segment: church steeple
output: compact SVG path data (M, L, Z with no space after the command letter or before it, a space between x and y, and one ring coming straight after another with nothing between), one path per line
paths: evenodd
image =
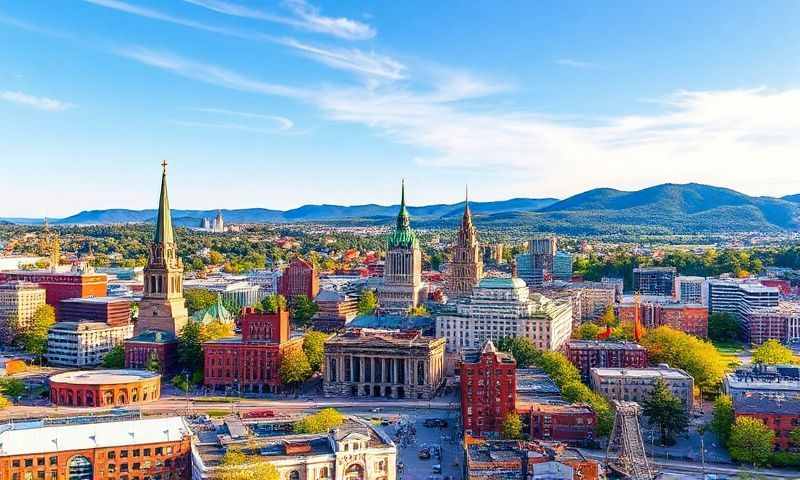
M400 208L397 219L397 229L406 229L410 227L410 216L407 210L405 202L405 198L404 179L401 182L401 199Z
M462 226L463 225L465 229L471 227L472 223L471 211L469 205L468 190L468 186L466 186L465 195L465 204L462 222Z
M162 161L162 176L161 187L158 211L156 222L156 229L153 243L160 244L174 243L174 236L167 190L166 173L167 161Z

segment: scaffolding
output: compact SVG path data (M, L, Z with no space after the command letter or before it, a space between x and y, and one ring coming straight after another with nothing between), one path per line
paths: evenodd
M634 402L628 402L614 401L616 415L606 454L606 465L626 478L633 480L654 480L656 476L649 464L646 453L639 425L639 415L640 409L638 404Z

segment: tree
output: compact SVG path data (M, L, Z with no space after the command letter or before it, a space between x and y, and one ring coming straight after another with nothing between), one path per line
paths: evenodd
M204 360L202 349L202 343L207 340L204 330L199 322L188 321L179 333L177 350L178 356L178 363L184 369L193 371L197 369L202 369Z
M257 311L264 313L271 314L277 313L278 309L282 310L288 310L287 305L286 299L283 295L277 294L270 294L261 301L260 305L256 306Z
M655 386L649 396L642 404L642 412L647 417L649 425L657 425L660 431L662 444L671 445L675 444L675 436L685 432L689 424L689 418L680 399L673 394L662 379L658 379Z
M294 423L293 428L294 432L300 434L326 433L344 423L344 415L334 408L325 408L314 414L309 415L301 419Z
M229 448L221 460L219 480L279 480L280 476L275 466L256 455L247 455L237 448Z
M598 321L598 324L604 327L608 325L614 327L618 325L618 320L614 312L614 308L610 306L606 308L606 309L601 317Z
M311 376L312 370L308 359L305 353L302 349L294 349L286 351L281 360L279 370L279 375L282 382L286 384L298 384L305 381Z
M0 380L0 393L8 397L12 398L16 398L20 397L24 395L26 391L26 387L24 382L18 379L12 378L8 378Z
M36 309L27 328L25 328L19 338L19 342L25 351L36 356L41 357L46 353L47 347L47 337L49 329L55 324L55 311L53 307L44 303Z
M192 386L192 382L187 380L186 375L176 375L171 379L171 384L180 390L184 392L188 392Z
M218 320L214 320L200 327L203 332L202 338L206 341L230 337L234 335L234 323L225 323Z
M409 308L409 316L427 316L430 314L429 313L426 306L421 304L416 307Z
M125 360L124 345L116 345L110 349L108 353L104 356L102 362L102 366L105 368L115 369L124 368Z
M695 384L704 391L711 391L716 389L722 381L727 363L721 354L711 343L685 333L666 326L648 330L640 343L647 349L648 359L653 364L666 363L672 367L681 368L694 378Z
M792 430L791 430L789 435L791 443L796 447L800 447L800 427L797 427Z
M186 301L186 306L190 315L192 315L197 312L204 310L216 303L218 294L202 288L194 288L192 289L188 289L184 291L184 297Z
M150 356L147 362L146 361L145 369L152 372L161 372L161 365L158 356L153 352Z
M4 410L10 407L11 406L11 402L9 399L2 395L0 395L0 410Z
M574 337L578 339L585 340L592 340L596 339L598 334L600 333L601 329L597 324L590 322L582 323L579 328L574 332Z
M724 342L735 341L739 339L740 331L739 324L735 316L726 312L719 312L709 315L708 321L708 334L710 339Z
M509 440L517 440L523 438L522 427L522 421L519 415L515 412L509 412L504 419L501 425L501 438Z
M769 460L773 447L775 432L769 428L760 420L756 418L742 416L737 418L731 429L728 445L729 451L731 458L737 461L755 465L764 465Z
M723 445L727 444L730 437L731 429L735 419L735 416L731 397L727 395L720 395L715 399L710 426L711 429Z
M511 353L517 363L517 368L526 368L534 363L540 354L529 338L523 337L505 337L498 340L497 348L502 351Z
M295 325L303 327L307 326L310 322L312 318L317 312L319 310L319 306L307 296L302 294L294 297L292 302L291 315Z
M224 263L225 263L225 258L220 252L214 251L213 250L209 252L209 256L208 257L211 264L216 265L220 265Z
M796 363L797 359L791 350L781 344L777 340L771 339L765 342L756 349L753 354L753 363L761 363L770 365Z
M378 301L377 296L373 290L365 290L362 294L359 300L358 305L358 315L372 315L378 307Z
M303 350L305 353L312 371L316 372L319 371L324 360L324 343L329 336L324 333L316 331L309 331L305 333L303 343Z

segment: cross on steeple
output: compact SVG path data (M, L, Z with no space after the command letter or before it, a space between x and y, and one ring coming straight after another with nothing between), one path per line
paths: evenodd
M162 165L163 173L166 174L166 171L168 163L166 160L163 160L161 164Z

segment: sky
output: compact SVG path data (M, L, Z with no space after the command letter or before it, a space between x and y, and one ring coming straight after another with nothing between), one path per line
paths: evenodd
M306 204L394 204L399 200L400 178L405 178L410 205L460 202L468 184L471 200L484 201L521 197L566 197L591 188L608 187L631 190L666 182L697 182L733 188L751 195L781 196L800 192L800 1L541 1L511 0L501 2L293 0L265 1L223 0L86 0L0 1L0 217L60 217L91 209L156 207L162 160L169 161L170 202L173 208L291 208Z

